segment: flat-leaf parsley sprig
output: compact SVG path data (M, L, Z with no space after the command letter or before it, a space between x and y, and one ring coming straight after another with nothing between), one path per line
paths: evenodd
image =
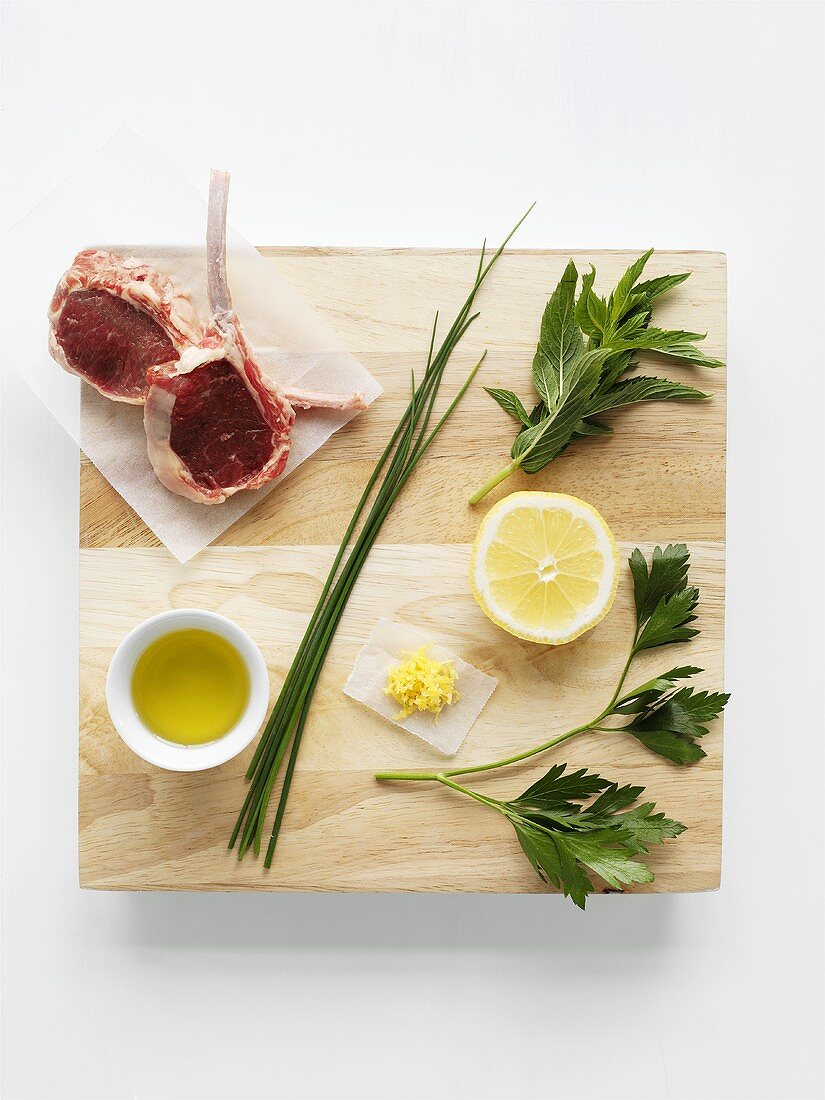
M587 873L591 871L616 890L627 884L652 881L652 872L634 856L646 854L649 846L680 835L685 826L654 812L653 802L628 809L643 793L642 787L618 786L584 770L566 774L566 764L556 765L515 800L503 801L456 783L456 777L499 770L545 752L584 732L631 735L648 749L679 766L695 763L706 755L699 743L728 702L729 694L696 689L682 683L705 670L691 665L673 667L625 693L624 686L635 658L646 650L689 641L700 633L694 625L700 591L688 583L690 556L685 543L655 547L649 563L637 547L628 559L634 586L635 630L630 650L609 703L593 719L524 751L494 762L433 772L397 771L376 773L377 781L436 782L499 812L512 823L524 853L543 880L559 888L583 908L586 896L593 888ZM619 725L604 726L610 718L630 719ZM598 793L596 800L587 807L583 803Z
M378 780L440 781L440 776L451 777L495 770L529 759L585 732L631 735L652 751L676 764L684 765L695 763L706 755L699 742L707 732L707 725L721 714L729 698L728 693L697 691L694 687L678 685L705 671L699 667L688 665L674 667L623 694L624 686L635 658L645 650L687 641L698 635L695 612L699 599L699 589L688 584L690 555L686 544L673 544L666 547L655 546L649 565L639 548L632 552L629 563L633 580L636 623L632 644L611 699L594 718L545 742L502 760L440 772L383 772L376 775ZM603 726L604 722L615 716L630 718L623 725Z
M706 755L700 743L708 726L722 712L730 696L722 692L699 691L682 683L704 670L687 663L666 671L625 693L624 688L633 660L643 651L692 640L699 632L694 625L699 589L689 584L690 553L682 542L654 549L649 563L638 548L629 557L636 610L636 628L625 664L608 704L592 720L506 759L438 771L377 771L375 780L438 783L503 815L515 829L519 844L541 879L553 885L583 909L586 895L594 890L590 871L616 891L632 883L652 881L652 872L640 859L650 846L683 833L685 826L655 811L652 801L630 808L641 796L643 787L619 786L585 770L566 772L566 764L556 764L516 799L504 802L455 782L455 777L497 770L534 757L584 732L634 736L645 747L676 764L694 763ZM609 718L630 719L622 725L604 726Z
M613 889L621 891L625 885L653 882L654 875L642 859L652 845L658 845L685 832L685 825L655 812L655 803L649 802L634 806L644 791L643 787L626 785L620 786L584 769L567 773L567 764L557 764L514 800L505 801L487 796L463 786L442 775L438 780L453 790L497 811L512 825L524 853L541 879L559 889L578 906L584 910L586 898L595 888L590 877L591 871ZM596 794L595 800L585 805Z
M612 433L612 428L599 418L602 414L639 402L674 400L701 401L711 396L692 387L663 378L642 376L625 377L639 365L633 357L636 351L653 351L696 366L721 367L721 361L707 356L695 345L705 334L651 327L653 301L688 278L689 272L638 281L653 249L648 250L630 266L608 298L599 297L593 289L595 269L583 275L581 291L577 300L578 272L571 260L545 309L532 368L533 380L539 399L529 414L517 394L502 388L487 388L487 392L520 426L511 450L511 461L485 483L469 498L472 506L518 469L534 474L554 460L576 439Z

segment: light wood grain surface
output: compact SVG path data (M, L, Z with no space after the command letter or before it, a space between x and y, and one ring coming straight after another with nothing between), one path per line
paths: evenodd
M268 873L252 858L239 864L224 846L245 790L242 775L251 752L209 773L183 775L160 772L131 755L110 724L104 690L107 663L122 636L142 619L171 607L197 606L217 610L244 625L261 647L271 670L273 699L320 590L332 553L379 450L401 412L411 367L421 368L433 312L451 319L471 280L476 256L463 250L262 250L320 311L387 389L385 395L203 553L187 564L178 564L85 459L81 470L80 713L79 850L81 885L101 888L535 891L543 888L521 855L511 830L497 815L439 788L377 785L371 773L383 768L431 768L445 759L343 696L341 686L376 619L387 614L420 625L501 683L457 757L456 765L513 753L591 716L609 696L632 633L632 593L625 568L615 609L594 631L567 647L547 649L511 638L489 623L468 594L468 545L492 496L475 510L465 506L468 493L505 461L513 428L477 384L401 497L358 583L325 667L302 752L275 864ZM638 678L687 658L706 669L703 686L721 686L723 651L725 480L725 372L679 368L650 355L645 365L714 392L712 403L641 406L613 416L614 437L580 443L540 475L511 478L501 493L527 487L572 492L599 507L625 551L675 539L689 542L693 557L692 578L702 587L701 638L666 655L649 654L638 664ZM721 860L722 722L704 739L708 758L686 770L661 761L630 739L602 734L577 737L556 760L592 767L613 780L643 783L660 808L689 825L686 834L650 855L655 891L704 890L718 886ZM478 301L483 313L452 361L445 390L488 348L482 383L530 393L529 368L543 306L570 253L515 251L504 256ZM691 269L693 276L657 308L657 323L708 332L707 352L725 358L725 259L716 253L655 253L649 273ZM597 289L610 286L638 252L572 253L580 270L591 260L598 267ZM548 757L479 781L489 791L516 794L552 762Z

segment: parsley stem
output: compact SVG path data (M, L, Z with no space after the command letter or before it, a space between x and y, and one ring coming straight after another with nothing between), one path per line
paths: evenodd
M478 503L499 484L521 467L521 457L514 459L485 482L469 499L468 503L473 506Z
M408 772L383 772L374 774L377 781L418 781L443 782L447 778L494 770L522 761L547 750L581 733L592 729L593 725L605 716L601 715L589 723L579 726L547 742L510 757L484 764L453 769L448 769L438 773Z
M602 727L598 724L611 714L623 687L636 652L638 631L628 657L624 665L614 692L607 706L591 720L539 745L509 757L483 764L453 769L446 769L438 773L408 772L383 772L374 774L377 781L413 781L444 782L445 778L473 774L495 770L520 762L542 753L584 732L615 732L612 727Z
M637 630L629 654L621 673L614 693L605 709L599 717L594 719L594 723L599 721L611 713L618 700L628 674L631 664L637 653L638 629Z
M481 803L500 811L501 805L499 801L482 795L478 792L470 789L454 782L449 778L448 773L438 773L435 777L436 781L458 792L466 795Z
M568 731L557 737L516 755L489 763L463 768L447 770L444 774L448 776L473 774L498 769L521 761L546 751L581 733L589 731L593 728L593 724L601 720L601 715L590 723L585 724Z
M402 780L436 782L448 787L494 809L501 810L501 804L499 800L490 798L452 781L451 776L460 772L445 771L428 773L414 772L395 772L379 773L374 777L379 780Z

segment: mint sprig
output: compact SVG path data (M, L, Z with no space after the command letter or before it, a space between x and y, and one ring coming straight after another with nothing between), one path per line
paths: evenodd
M706 334L651 327L653 301L688 278L689 273L674 274L638 282L652 252L652 248L631 264L607 299L594 292L595 268L583 274L577 299L578 271L571 260L545 308L532 369L533 381L539 401L528 416L522 400L511 390L488 387L487 392L520 426L511 450L511 461L474 493L469 504L475 504L519 468L528 473L537 473L561 454L574 440L611 433L613 428L595 417L642 401L704 401L711 396L693 387L662 378L642 376L624 377L638 366L633 353L649 350L692 365L715 368L724 365L695 346Z

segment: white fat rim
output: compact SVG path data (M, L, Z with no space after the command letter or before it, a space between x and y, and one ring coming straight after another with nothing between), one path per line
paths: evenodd
M530 629L495 602L483 569L483 562L500 529L501 521L513 511L523 508L538 509L542 511L559 510L586 521L597 536L597 546L606 565L596 596L565 630L564 635L573 634L587 627L613 591L618 570L616 546L604 520L595 508L575 498L561 494L546 494L535 492L522 492L513 494L495 506L486 522L486 527L476 546L474 558L474 581L478 590L484 592L491 612L517 634L530 637L537 641L545 641L547 635ZM597 516L600 523L593 520Z
M171 448L171 417L175 402L175 396L157 386L151 386L144 409L144 422L149 460L160 483L171 492L199 503L216 503L223 499L215 500L208 499L192 485L188 469Z
M164 365L164 373L170 378L182 376L190 373L196 369L211 362L227 359L226 349L222 346L215 348L207 348L192 346L184 350L177 361Z

